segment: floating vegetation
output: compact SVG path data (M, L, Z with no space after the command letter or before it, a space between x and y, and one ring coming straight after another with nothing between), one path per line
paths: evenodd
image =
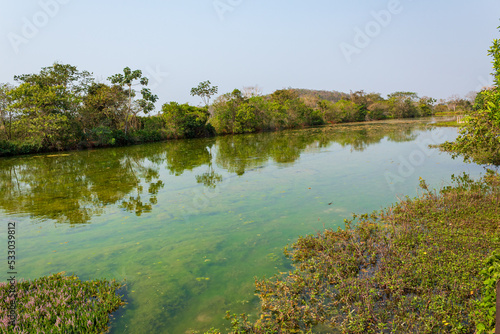
M15 294L9 294L12 290L10 283L0 282L0 332L6 333L102 333L107 331L111 313L117 310L120 306L125 304L116 292L121 285L115 281L100 280L82 281L75 275L67 276L63 272L29 281L15 282ZM16 312L16 319L15 324L10 322L9 314L13 308Z
M199 281L208 281L211 279L208 277L197 277L196 280Z

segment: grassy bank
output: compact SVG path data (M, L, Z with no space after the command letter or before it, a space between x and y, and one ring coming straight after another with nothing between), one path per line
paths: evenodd
M306 333L313 329L318 332L331 333L337 331L348 333L457 333L490 332L494 325L494 285L500 274L500 177L490 171L482 180L474 181L467 176L453 177L454 185L446 187L439 192L429 190L425 182L421 181L422 194L416 199L405 198L391 207L380 212L356 217L345 221L346 227L337 231L329 230L301 238L284 253L294 262L295 270L287 273L281 273L270 279L256 280L257 293L261 301L261 311L257 320L241 316L228 316L232 323L230 333ZM208 333L221 333L217 329Z

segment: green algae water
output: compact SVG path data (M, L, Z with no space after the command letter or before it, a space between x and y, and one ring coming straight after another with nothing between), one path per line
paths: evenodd
M0 231L1 257L0 280L7 281L7 221L17 221L16 248L18 278L30 279L63 271L78 275L81 279L112 278L126 283L121 292L128 304L113 315L110 333L190 333L216 327L223 329L230 325L224 320L225 310L256 316L260 304L254 294L254 277L268 276L291 269L282 249L296 240L299 235L311 234L326 228L342 227L343 221L354 213L370 212L389 205L405 195L416 196L420 176L434 187L449 185L451 174L469 173L474 178L484 172L481 166L464 163L427 146L455 139L457 128L435 128L427 121L395 121L344 125L279 132L176 141L128 147L0 159L0 219L3 227Z

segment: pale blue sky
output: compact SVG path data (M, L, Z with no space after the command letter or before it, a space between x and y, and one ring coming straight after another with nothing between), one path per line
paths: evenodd
M219 86L219 93L257 84L267 93L287 87L344 91L361 90L386 94L396 91L415 91L421 96L446 98L453 94L464 95L490 82L491 60L486 53L493 38L500 38L500 0L444 0L440 1L422 0L303 0L145 0L141 1L121 0L26 0L12 1L0 0L0 82L13 82L13 75L36 72L56 61L71 64L91 72L102 81L126 67L142 70L150 78L153 91L159 96L161 104L170 101L200 103L199 98L189 96L190 89L206 79Z

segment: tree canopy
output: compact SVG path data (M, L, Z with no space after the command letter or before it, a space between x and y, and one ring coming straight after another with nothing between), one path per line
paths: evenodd
M200 82L198 86L191 89L191 95L194 96L199 96L205 104L207 107L209 104L210 100L213 95L217 94L218 90L218 86L211 86L211 81L207 80L208 81Z

